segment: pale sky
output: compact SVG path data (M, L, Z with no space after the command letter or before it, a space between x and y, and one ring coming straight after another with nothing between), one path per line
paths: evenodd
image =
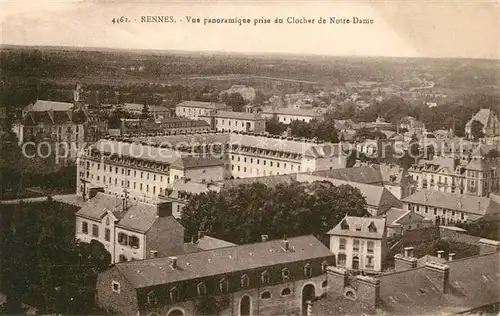
M310 1L210 2L206 1L144 2L98 2L24 1L8 2L0 0L0 40L2 44L151 49L200 51L310 54L348 56L447 57L484 58L500 59L500 3L493 1L456 1L452 2L422 1L401 2L359 1ZM203 25L203 18L270 18L273 22L276 17L294 17L316 18L316 23L312 25L295 24L235 25L227 24ZM317 24L318 17L351 18L355 17L374 19L373 25ZM177 24L152 24L140 23L140 15L173 15ZM118 25L110 23L113 17L128 17L133 22ZM186 16L199 17L202 24L187 23Z

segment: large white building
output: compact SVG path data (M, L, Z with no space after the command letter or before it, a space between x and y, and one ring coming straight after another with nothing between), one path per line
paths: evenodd
M199 118L209 123L212 130L223 131L231 131L250 132L261 133L266 131L266 120L262 117L260 113L239 112L225 111L218 111L214 110L208 114L199 116Z
M171 189L174 181L183 178L189 178L194 181L203 181L208 182L231 178L241 178L284 174L341 168L345 168L347 157L343 152L339 144L314 142L309 140L297 139L276 136L272 137L245 133L224 133L212 132L204 133L144 138L118 139L120 140L104 139L89 147L79 158L77 164L77 193L86 198L91 188L102 188L105 192L122 196L124 187L128 190L131 198L143 201L158 201L158 195L165 195L165 189Z
M276 118L281 123L288 124L296 120L305 122L309 122L315 119L318 120L323 118L323 113L317 110L313 109L303 109L287 108L265 107L262 111L262 116L267 119L271 119Z
M338 225L328 232L330 236L330 251L336 255L336 266L356 271L361 270L370 273L378 272L382 271L382 261L387 250L386 247L386 223L385 219L346 216Z
M218 103L195 101L186 101L179 103L176 107L175 112L176 116L181 117L185 117L190 119L197 120L204 115L209 115L214 110L226 110L227 106L222 103Z

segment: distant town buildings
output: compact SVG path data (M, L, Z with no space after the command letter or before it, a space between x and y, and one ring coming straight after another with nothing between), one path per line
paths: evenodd
M132 137L161 136L174 135L191 132L205 132L210 130L210 126L205 120L193 120L185 118L173 117L163 119L158 119L154 121L135 119L122 119L122 125L117 136Z
M330 250L336 257L336 266L345 268L349 270L359 271L360 270L370 273L378 272L382 271L382 264L386 251L386 240L387 236L385 219L347 216L341 220L339 224L328 232L330 239Z
M256 93L255 89L251 87L243 85L232 85L229 89L221 91L221 95L225 93L229 95L235 93L240 94L243 98L245 100L250 103L254 101Z
M140 104L130 103L126 103L117 106L117 108L129 113L137 115L141 115L146 108L148 113L153 119L162 119L172 117L171 112L169 108L163 106L151 105Z

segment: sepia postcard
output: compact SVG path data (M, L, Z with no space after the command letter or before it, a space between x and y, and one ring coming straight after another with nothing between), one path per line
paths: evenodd
M123 1L0 0L0 315L116 315L161 316L215 315L253 316L280 315L311 316L336 315L500 315L500 2L496 1L188 1Z

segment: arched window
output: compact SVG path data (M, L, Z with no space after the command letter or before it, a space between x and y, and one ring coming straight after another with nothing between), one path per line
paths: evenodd
M197 287L197 291L199 296L205 296L206 294L206 288L203 282L199 282L201 283L198 283Z
M118 243L122 245L127 245L128 243L128 236L126 234L122 233L118 233Z
M305 277L309 277L308 278L312 277L312 270L311 263L310 265L309 263L304 266L304 273Z
M266 292L261 293L261 299L270 299L271 297L271 293L268 291L264 291Z
M284 281L288 280L290 276L290 270L287 268L283 268L282 271L282 277Z
M168 312L167 316L183 316L186 314L180 309L176 308L174 309L169 312Z
M250 281L248 275L244 274L245 275L241 276L240 280L240 284L242 288L245 288L249 286L250 285Z
M291 290L290 288L286 288L282 290L281 295L282 296L287 296L291 294Z
M150 306L156 306L158 302L157 299L156 295L155 295L154 291L151 291L147 293L147 305Z
M270 282L270 278L268 273L269 272L265 271L261 273L261 283L264 284L268 284Z

